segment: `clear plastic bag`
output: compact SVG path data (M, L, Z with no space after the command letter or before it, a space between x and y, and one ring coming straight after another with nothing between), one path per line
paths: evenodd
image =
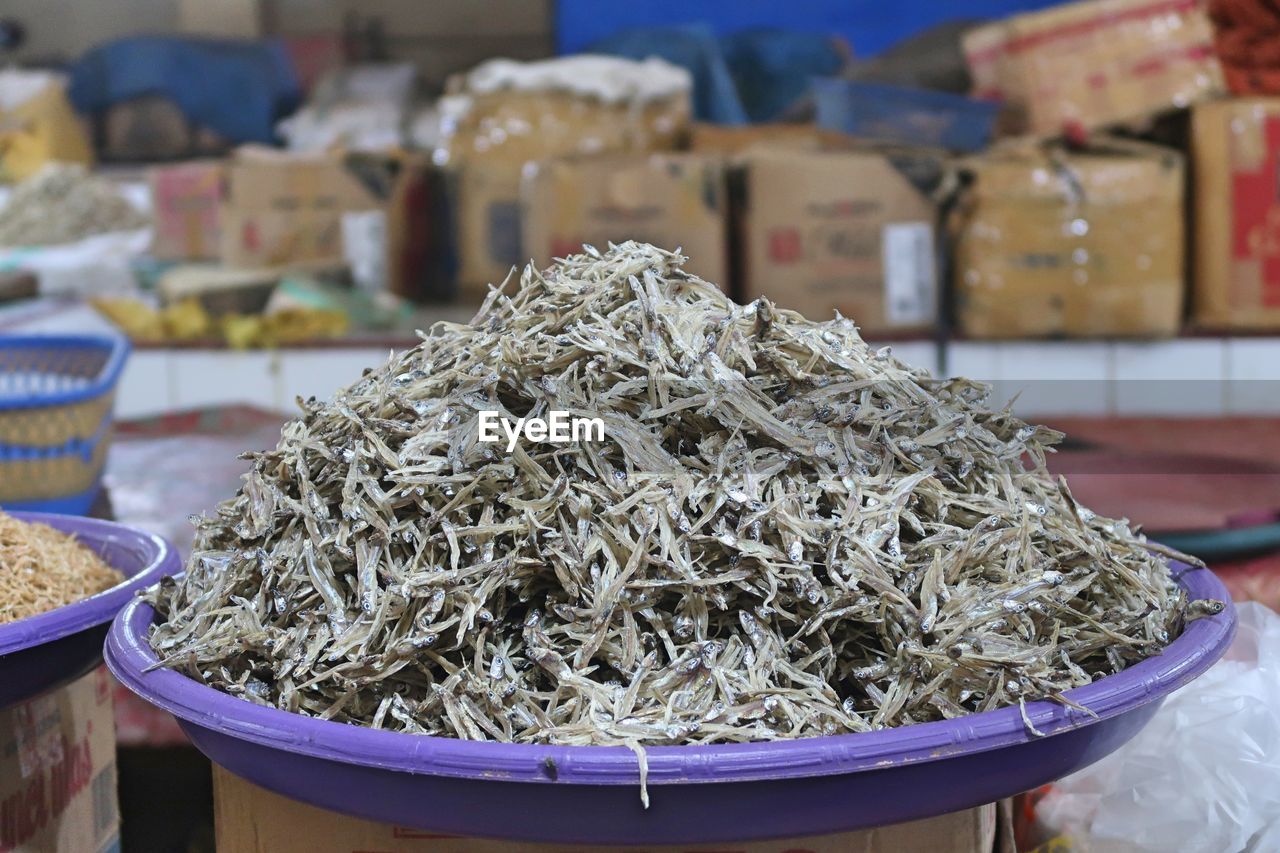
M1074 849L1099 853L1151 851L1191 853L1267 852L1280 850L1280 616L1259 603L1238 604L1239 632L1226 656L1200 678L1170 696L1146 728L1125 746L1093 765L1056 783L1037 805L1037 823L1050 834L1071 836Z

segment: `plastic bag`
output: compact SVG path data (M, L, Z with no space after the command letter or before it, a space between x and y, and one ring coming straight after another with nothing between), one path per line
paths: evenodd
M336 148L360 151L387 151L402 148L405 140L403 130L415 81L416 69L411 63L360 66L332 71L319 81L308 103L275 126L290 150L308 152L324 151Z
M134 264L145 254L152 240L152 231L149 227L135 230L111 232L90 236L75 242L49 246L9 248L0 247L0 272L19 270L35 273L39 281L39 291L42 296L73 296L85 298L99 296L132 296L138 292L139 287Z
M34 175L50 162L92 163L93 157L89 141L67 99L63 75L48 72L7 69L0 71L0 181L21 181Z
M1126 745L1093 765L1054 784L1037 806L1037 822L1050 833L1071 836L1074 849L1089 851L1178 851L1182 853L1280 850L1280 616L1259 603L1238 604L1239 626L1237 636L1225 657L1200 678L1170 696L1145 729Z

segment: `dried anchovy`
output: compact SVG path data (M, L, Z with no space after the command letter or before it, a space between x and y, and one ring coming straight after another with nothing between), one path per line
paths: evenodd
M41 523L28 523L0 511L0 625L44 613L102 592L124 581L122 573L108 564L96 553L77 540L75 536Z
M54 163L45 167L38 173L17 186L0 212L0 247L51 245L75 241L100 233L141 228L150 224L150 218L137 210L109 181L89 175L83 165Z
M1059 694L1159 652L1204 605L1190 610L1164 559L1124 522L1096 517L1045 472L1044 455L1062 435L986 406L987 387L965 380L936 380L865 344L846 318L817 324L762 300L742 307L683 269L681 255L627 242L563 259L544 272L526 268L511 296L495 289L470 325L444 324L325 403L308 399L274 450L254 454L241 491L200 522L186 576L149 592L163 617L150 639L165 664L230 694L302 714L383 729L495 741L629 745L757 741L873 730L1018 705ZM477 412L488 409L514 416L564 410L605 420L604 442L504 446L477 442Z

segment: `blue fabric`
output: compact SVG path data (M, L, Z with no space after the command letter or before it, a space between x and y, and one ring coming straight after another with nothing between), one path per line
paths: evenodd
M639 60L655 56L687 69L693 76L693 112L699 120L730 125L745 124L748 120L718 40L709 28L701 25L645 28L623 31L593 44L588 52L620 56Z
M740 99L751 122L767 122L775 119L808 92L811 80L816 77L828 77L837 74L844 64L845 58L832 35L773 29L752 29L726 36L721 41L725 58L736 85Z
M835 75L845 61L832 36L773 29L751 30L720 38L706 25L688 25L625 30L593 44L588 52L621 56L639 60L656 55L688 70L693 77L693 103L696 119L719 124L734 125L773 120L806 92L812 78Z
M161 94L172 100L192 124L213 130L233 143L251 142L270 143L275 141L274 122L298 106L302 92L283 43L276 40L242 41L150 36L118 39L89 50L72 66L68 94L77 111L98 116L114 104L145 95Z
M996 18L1057 4L1063 0L967 0L963 3L928 0L728 0L649 0L627 3L602 3L598 0L556 0L556 50L562 54L578 53L604 38L631 28L701 21L718 35L762 27L829 33L845 37L859 58L870 57L911 35L953 18Z

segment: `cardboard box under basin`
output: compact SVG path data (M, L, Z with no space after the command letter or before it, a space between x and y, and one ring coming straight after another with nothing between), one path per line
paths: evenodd
M963 334L977 338L1103 337L1157 337L1177 334L1182 316L1184 283L1183 161L1177 151L1132 143L1115 143L1080 152L1033 148L993 153L967 162L972 182L959 200L952 223L954 235L953 268L957 317Z
M1084 0L1011 17L970 31L963 39L963 47L974 82L975 96L1005 101L1014 115L1007 130L1053 136L1072 125L1092 129L1145 117L1216 96L1224 91L1221 68L1213 51L1212 29L1203 0Z
M114 718L110 677L103 667L69 685L0 712L0 851L85 851L92 853L119 849L119 829Z
M1192 112L1192 173L1194 185L1194 242L1193 319L1199 326L1217 329L1280 330L1280 194L1276 193L1280 176L1280 98L1244 98L1199 105Z
M738 226L743 260L742 297L746 302L761 296L816 321L831 319L836 311L858 324L864 336L930 329L937 319L937 277L935 259L936 207L886 153L869 150L816 151L756 149L743 156L737 178L742 194Z
M320 809L265 790L215 765L214 776L216 837L219 853L362 853L585 853L614 848L463 838L363 820ZM848 833L768 841L669 846L621 847L617 850L643 850L649 853L822 853L897 853L921 851L932 853L1013 853L1007 808L991 804L964 811L919 821Z
M528 164L521 193L522 240L525 253L540 267L548 266L552 259L581 251L584 242L603 249L609 241L638 240L673 250L680 247L689 259L686 269L707 281L728 290L728 204L724 165L720 158L687 153L566 158Z

